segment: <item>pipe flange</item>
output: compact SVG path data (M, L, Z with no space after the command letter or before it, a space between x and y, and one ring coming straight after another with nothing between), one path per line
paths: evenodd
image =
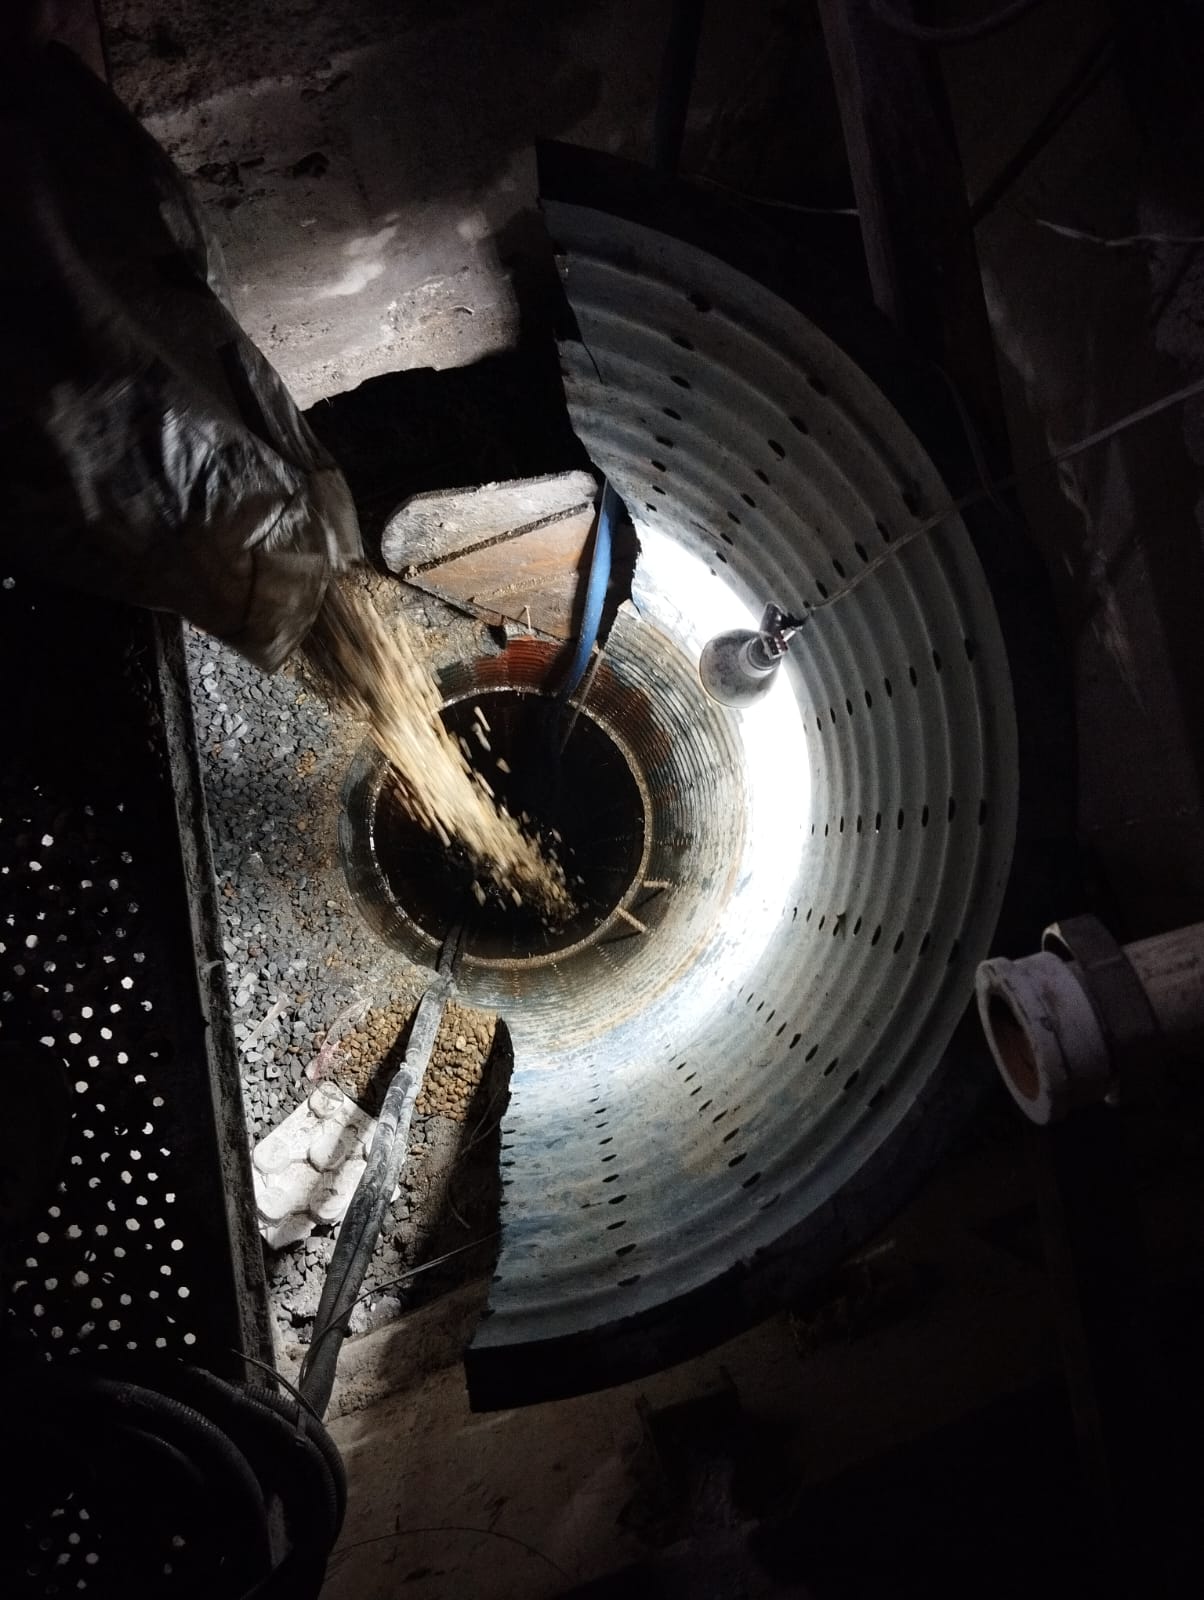
M1147 1074L1156 1060L1159 1029L1149 998L1124 949L1096 916L1084 915L1051 924L1044 932L1041 947L1072 966L1096 1013L1109 1053L1114 1092L1123 1092L1134 1070Z
M976 993L981 1022L998 1069L1013 1099L1031 1120L1042 1125L1059 1119L1071 1110L1104 1097L1112 1085L1109 1051L1096 1013L1073 968L1053 953L1046 952L1014 962L1002 958L981 963L976 974Z

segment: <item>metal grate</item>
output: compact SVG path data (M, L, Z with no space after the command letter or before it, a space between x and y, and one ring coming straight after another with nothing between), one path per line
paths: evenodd
M0 671L7 689L0 724L4 761L0 776L0 1042L41 1043L65 1065L72 1091L71 1128L47 1205L4 1256L4 1331L11 1350L28 1357L124 1359L127 1371L172 1356L241 1377L238 1350L267 1355L259 1250L248 1208L247 1158L221 966L216 958L211 881L191 741L178 626L8 576L0 589ZM95 1587L103 1537L86 1504L60 1505L32 1544L31 1593Z

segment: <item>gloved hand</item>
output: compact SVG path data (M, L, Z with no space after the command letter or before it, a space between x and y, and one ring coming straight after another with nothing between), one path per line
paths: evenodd
M101 82L61 45L42 46L29 32L0 68L0 129L8 169L0 197L0 476L4 570L24 569L120 600L178 612L270 671L278 667L307 633L333 573L361 556L358 522L346 483L297 410L279 377L238 325L225 291L220 255L183 178L166 155Z

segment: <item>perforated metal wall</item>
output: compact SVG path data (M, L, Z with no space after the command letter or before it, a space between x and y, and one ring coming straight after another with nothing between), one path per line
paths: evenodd
M57 1059L66 1069L73 1103L66 1147L40 1212L4 1255L4 1333L14 1357L125 1359L136 1373L140 1362L179 1357L227 1374L242 1374L238 1351L265 1354L258 1248L247 1214L246 1154L231 1053L220 1063L230 1035L205 898L205 847L192 772L177 628L5 573L0 591L0 680L7 685L0 725L0 1041L43 1044L48 1071ZM82 1498L62 1507L33 1541L28 1592L68 1592L103 1585L104 1532ZM17 1141L31 1132L9 1117L2 1137Z
M911 1160L898 1158L954 1071L941 1060L971 993L974 967L988 951L1009 874L1017 806L1016 743L1008 661L984 572L960 520L903 549L836 605L821 606L951 496L921 443L865 372L797 309L710 255L619 217L557 202L546 209L577 330L561 344L565 387L575 428L631 508L641 541L630 629L617 630L612 661L616 675L649 694L699 859L725 861L724 881L687 961L652 929L626 982L633 998L664 961L669 978L650 1003L596 1010L589 977L564 1008L599 1018L589 1040L529 1013L515 1026L516 1067L505 1134L505 1225L490 1310L470 1357L470 1374L485 1403L517 1393L551 1393L633 1370L707 1342L808 1275L895 1203ZM739 812L691 779L682 727L715 715L695 679L700 646L722 626L748 626L770 599L791 611L817 606L771 695L748 713L727 712ZM706 900L715 885L683 875L670 897ZM658 698L665 679L693 685L680 708ZM667 676L660 659L675 651L681 667ZM596 1364L600 1328L613 1355Z

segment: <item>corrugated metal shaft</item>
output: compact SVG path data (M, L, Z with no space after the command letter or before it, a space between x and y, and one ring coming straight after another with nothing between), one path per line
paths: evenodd
M828 599L910 527L949 499L926 451L872 381L799 311L711 256L615 217L558 203L547 208L580 338L561 347L573 425L632 510L643 547L632 600L607 645L608 687L594 711L623 740L625 700L646 707L649 722L628 753L651 796L649 876L674 882L644 914L649 934L623 942L614 961L591 948L522 978L522 1004L508 1013L517 1050L512 1099L504 1128L504 1231L491 1309L470 1353L470 1376L482 1404L582 1388L686 1352L768 1304L832 1248L846 1210L854 1234L867 1185L890 1191L889 1153L912 1136L994 930L1011 863L1016 811L1016 735L1007 660L983 571L960 521L912 545L803 627L774 692L748 713L721 711L697 685L697 653L718 624L746 625L770 599L792 612Z

